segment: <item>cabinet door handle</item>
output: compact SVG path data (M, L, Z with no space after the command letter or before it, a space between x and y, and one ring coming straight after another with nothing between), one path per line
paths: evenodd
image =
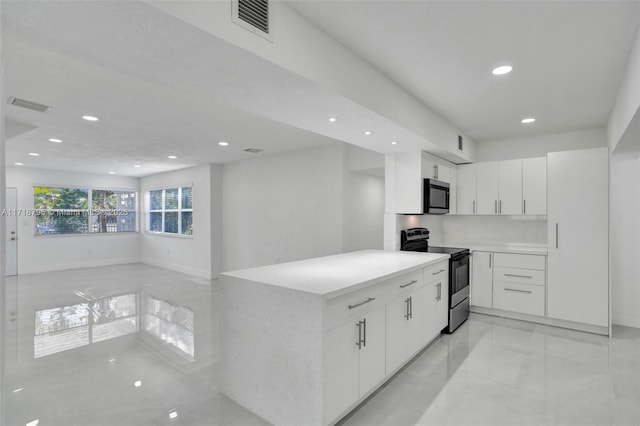
M437 287L437 293L436 300L439 301L441 300L441 295L442 283L438 283L436 287Z
M524 290L508 288L504 288L505 291L510 291L514 292L527 293L531 294L533 292L529 290Z
M366 347L366 333L367 329L366 324L366 319L365 317L362 321L363 325L363 347Z
M497 200L494 200L494 213L496 214L498 213Z
M524 278L528 278L530 279L534 277L530 276L521 275L513 274L506 274L505 272L504 276L509 277L515 277Z
M556 236L556 249L560 248L559 247L559 227L558 223L555 224Z
M492 253L490 253L489 262L489 268L493 267L492 266Z
M364 301L354 305L348 305L348 307L349 309L353 309L360 306L375 300L375 297L369 297L368 299Z
M412 297L409 297L409 318L412 319Z
M413 280L408 283L399 286L400 288L404 288L414 284L418 282L417 280Z
M526 199L523 199L523 214L526 214Z
M502 214L502 207L501 209L502 204L502 200L500 200L499 203L499 213Z
M362 347L362 321L358 321L356 324L356 325L358 328L358 339L356 343L356 344L360 350Z
M408 298L406 299L405 300L405 314L404 316L406 320L409 320L410 315L409 314L409 298Z
M473 204L473 214L476 214L476 202L474 199Z
M443 272L445 272L445 269L441 269L440 271L434 272L433 271L432 275L437 275Z

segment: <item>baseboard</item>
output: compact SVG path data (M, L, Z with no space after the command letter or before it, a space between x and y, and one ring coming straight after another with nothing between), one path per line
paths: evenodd
M614 312L612 316L612 321L614 325L618 325L637 328L640 328L640 316L634 315L616 313Z
M196 268L187 267L183 265L177 264L168 263L165 261L161 261L153 259L141 259L140 262L150 265L179 272L186 274L191 275L209 280L213 279L212 272L209 270L204 270Z
M97 260L50 265L45 265L29 268L19 268L18 272L18 276L28 274L50 272L77 269L97 267L118 265L136 263L142 261L138 258L134 258L129 257L125 258L120 258Z
M609 335L609 331L608 327L600 326L569 321L536 316L514 312L475 306L471 306L470 311L472 312L501 317L531 322L546 325L586 332L608 336Z

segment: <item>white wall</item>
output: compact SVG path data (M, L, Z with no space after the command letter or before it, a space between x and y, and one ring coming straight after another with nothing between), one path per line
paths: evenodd
M619 155L613 154L611 158L610 177L610 191L611 206L610 210L611 272L612 317L613 323L627 326L640 327L640 256L640 161L637 155Z
M283 153L225 165L223 169L223 271L231 270L316 257L369 248L382 248L382 233L384 206L384 183L381 177L349 172L347 165L348 146L341 142L330 145ZM358 155L356 150L350 155Z
M585 149L606 146L607 142L606 132L604 128L561 133L532 137L478 143L477 146L476 158L477 162L539 157L545 156L549 152L563 151Z
M23 274L57 270L135 262L139 261L140 253L137 233L98 234L50 236L34 236L35 216L19 216L18 221L18 273ZM54 186L90 187L100 189L125 189L138 190L139 179L135 178L93 174L84 174L26 168L7 168L7 187L16 187L18 196L18 208L34 209L33 185Z
M213 181L213 177L219 178L218 166L208 164L206 165L143 177L140 184L143 202L147 191L182 186L193 186L193 236L161 235L146 232L146 216L141 224L140 245L141 260L146 263L209 279L215 277L219 271L213 267L217 264L212 259L212 244L215 234L211 226L219 220L214 217L212 200L219 200L220 182Z

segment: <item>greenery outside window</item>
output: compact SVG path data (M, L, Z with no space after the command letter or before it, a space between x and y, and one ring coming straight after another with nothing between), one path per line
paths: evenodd
M148 231L154 233L178 234L192 236L193 229L192 187L179 187L157 190L153 190L149 192L149 202Z
M99 189L34 186L34 214L36 218L35 236L50 235L103 233L136 232L136 213L137 199L135 191L122 191Z

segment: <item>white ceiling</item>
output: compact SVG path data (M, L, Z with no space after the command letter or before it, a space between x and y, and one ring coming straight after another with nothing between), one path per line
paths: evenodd
M5 71L5 94L53 106L53 111L43 114L5 105L6 117L13 122L7 132L7 165L20 161L31 167L140 176L209 162L222 163L256 157L242 150L251 147L266 149L265 154L335 142L321 133L345 140L360 138L363 125L334 134L314 127L330 108L346 111L339 116L353 115L353 120L372 120L395 137L403 130L380 117L363 114L361 109L334 94L310 87L309 82L140 2L69 2L65 1L31 2L3 0L3 64ZM487 2L375 1L308 1L292 3L295 8L472 137L483 140L597 127L605 124L638 21L638 2ZM491 67L507 61L515 67L513 74L498 79L490 75ZM539 121L525 129L518 121L525 115L535 115ZM96 114L101 120L93 124L80 119L83 114ZM65 140L62 145L46 141L51 136ZM216 143L226 139L232 145L222 149ZM40 152L40 157L28 157L27 152ZM299 123L297 128L283 123Z
M477 141L495 140L598 127L606 124L639 22L640 2L633 1L360 1L294 0L288 2L296 10L464 131ZM508 63L515 68L510 75L496 77L491 74L493 67ZM528 116L536 117L536 123L525 127L519 121Z

